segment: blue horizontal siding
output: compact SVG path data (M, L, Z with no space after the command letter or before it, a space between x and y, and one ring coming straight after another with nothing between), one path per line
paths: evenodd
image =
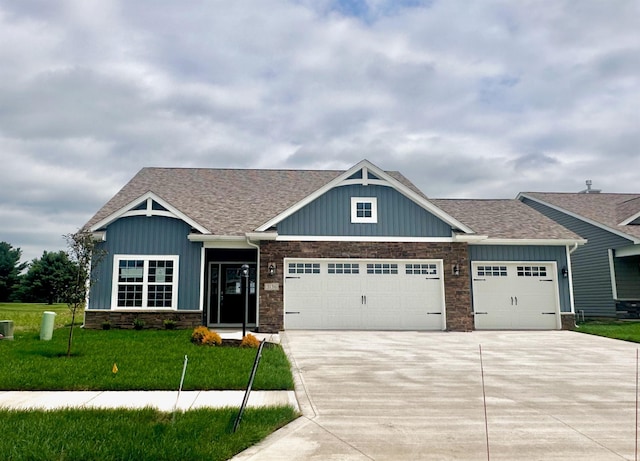
M558 284L561 312L571 312L571 305L569 279L562 276L562 268L567 267L566 246L543 246L507 245L503 246L499 245L469 245L470 260L474 262L481 261L511 261L515 262L520 261L553 262L557 262L557 272L556 277Z
M332 189L278 224L277 229L280 235L348 236L378 236L425 237L451 237L452 230L450 225L427 211L391 187L375 185L364 186L360 185L349 185ZM378 223L351 223L351 197L377 197Z
M576 311L583 310L587 316L603 316L614 317L616 313L611 280L608 250L630 244L630 240L611 233L598 227L573 217L547 206L531 200L523 199L523 202L589 241L587 244L580 247L571 255L575 306Z
M113 268L114 256L131 254L144 255L179 255L178 310L195 310L199 309L201 243L193 243L188 241L187 237L191 230L190 226L182 221L171 218L154 216L152 217L128 217L119 219L108 226L106 232L107 240L99 245L100 248L106 250L107 254L100 266L95 272L98 279L91 290L89 309L110 309L111 303Z

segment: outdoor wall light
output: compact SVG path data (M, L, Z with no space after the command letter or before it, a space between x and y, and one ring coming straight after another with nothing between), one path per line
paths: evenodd
M568 271L567 267L563 267L561 270L562 276L563 278L567 278L568 276Z
M460 269L458 264L457 263L452 265L452 274L456 276L459 276L460 274Z
M276 274L276 264L272 262L268 264L268 275L271 276L275 276Z

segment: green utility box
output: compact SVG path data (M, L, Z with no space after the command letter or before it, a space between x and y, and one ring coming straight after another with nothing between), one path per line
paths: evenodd
M55 312L45 311L43 315L40 332L40 340L51 340L52 338L55 321L55 316L57 315Z

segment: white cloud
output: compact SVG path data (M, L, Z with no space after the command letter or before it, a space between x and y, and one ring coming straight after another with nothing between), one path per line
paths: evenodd
M384 168L402 171L430 197L513 197L521 190L581 190L587 177L604 191L634 190L640 165L637 109L640 105L640 36L637 32L638 5L634 0L602 1L496 0L486 2L361 0L357 1L260 0L241 2L70 0L55 2L26 0L0 3L0 179L0 239L30 249L29 259L59 245L61 233L75 230L142 166L345 168L366 157Z

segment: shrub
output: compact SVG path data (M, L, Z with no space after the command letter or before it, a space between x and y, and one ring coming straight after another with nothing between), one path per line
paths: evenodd
M191 341L196 344L202 344L202 342L206 334L209 333L209 329L205 326L199 326L194 329L194 330L191 337Z
M217 345L217 346L221 345L222 341L221 337L218 333L209 331L204 337L202 340L202 344L204 345L208 345L212 346Z
M145 321L137 317L133 320L133 326L135 330L141 330L143 329L145 325Z
M164 328L168 330L172 330L176 329L177 325L177 321L171 319L167 319L163 321Z
M111 327L112 326L110 321L108 320L107 320L103 322L102 323L101 325L103 330L109 330Z
M200 326L195 328L192 334L191 339L192 342L198 345L208 345L213 346L222 344L222 340L219 334L215 332L210 331L206 326Z
M258 340L255 336L251 334L247 334L242 340L240 344L240 347L253 348L258 348L260 344L260 340Z

